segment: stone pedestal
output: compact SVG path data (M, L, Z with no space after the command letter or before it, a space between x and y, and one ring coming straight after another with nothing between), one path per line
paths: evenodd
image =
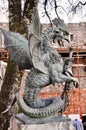
M52 121L45 123L41 122L43 123L38 123L39 121L37 123L35 118L35 122L33 121L28 122L30 121L27 122L29 123L25 123L14 117L12 117L10 121L10 126L8 130L75 130L75 129L72 124L71 121L72 120L67 120L59 121L61 120L57 121L57 119L55 122L55 120L51 122ZM36 125L35 123L36 121Z

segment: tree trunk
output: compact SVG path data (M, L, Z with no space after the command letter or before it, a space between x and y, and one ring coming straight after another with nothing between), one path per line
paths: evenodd
M2 111L6 109L8 104L10 104L12 99L15 94L19 89L20 84L21 80L21 73L18 71L17 66L10 61L10 58L9 58L7 67L5 76L2 88L0 95L0 111ZM21 24L21 0L16 0L18 1L13 0L9 0L9 29L10 31L19 32ZM9 122L11 115L12 117L13 112L16 112L16 109L15 108L13 109L9 112L5 114L0 116L0 130L7 130L9 126Z

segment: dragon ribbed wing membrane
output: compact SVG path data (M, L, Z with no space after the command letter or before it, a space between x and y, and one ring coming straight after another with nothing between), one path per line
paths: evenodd
M30 57L29 52L28 40L18 33L7 31L3 29L1 29L1 30L4 35L4 41L6 49L10 52L10 56L12 61L18 65L20 70L24 69L28 69L31 68L30 62L29 59L29 55Z

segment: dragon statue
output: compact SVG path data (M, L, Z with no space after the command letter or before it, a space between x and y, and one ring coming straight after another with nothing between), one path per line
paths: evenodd
M64 112L67 106L68 98L67 93L70 87L71 82L72 83L77 87L78 83L78 81L75 77L74 79L71 68L73 51L71 47L69 49L69 57L65 60L63 60L61 56L57 51L52 45L53 42L58 44L61 45L62 39L66 40L70 45L69 38L69 33L65 24L64 21L59 18L59 17L52 20L53 26L48 28L42 32L41 25L39 20L39 16L37 10L38 9L34 9L33 17L32 18L32 22L30 26L30 29L29 36L28 40L18 33L13 32L4 30L5 29L1 29L5 39L5 43L6 49L10 51L10 54L11 60L17 64L20 70L26 69L30 69L30 71L27 76L23 92L23 95L20 87L20 90L16 95L10 107L5 111L3 113L8 111L13 105L15 101L17 101L24 114L28 116L29 117L38 118L43 117L47 117L55 114L56 113L58 114ZM64 82L65 83L63 92L61 96L62 97L41 99L39 96L40 90L44 87L51 84L54 86L55 83L62 83Z

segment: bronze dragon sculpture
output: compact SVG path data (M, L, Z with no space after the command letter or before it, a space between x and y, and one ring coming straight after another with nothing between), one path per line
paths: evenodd
M30 31L28 40L26 39L18 33L7 31L2 29L5 39L5 43L6 49L10 51L11 60L16 63L19 67L20 70L26 69L30 69L30 73L29 71L27 78L26 76L26 81L24 89L24 93L22 97L21 91L21 87L20 90L16 95L14 100L11 105L12 106L17 99L17 101L24 114L29 115L27 116L36 118L40 117L44 117L52 115L56 113L62 112L65 111L66 107L66 102L67 102L66 98L68 98L66 90L68 90L70 86L71 81L72 82L77 85L78 84L78 80L77 79L73 77L70 64L72 59L72 49L68 49L70 50L70 56L67 60L63 61L60 54L57 51L52 45L52 42L58 42L59 45L63 39L69 42L69 34L65 24L64 25L64 21L59 18L56 18L52 21L54 26L47 28L45 31L41 32L41 27L37 10L35 10L33 14L33 17L32 22L30 26ZM64 90L62 94L61 98L57 98L43 99L39 98L39 94L41 89L46 86L52 84L58 83L62 83L65 82ZM5 111L6 112L9 108Z

